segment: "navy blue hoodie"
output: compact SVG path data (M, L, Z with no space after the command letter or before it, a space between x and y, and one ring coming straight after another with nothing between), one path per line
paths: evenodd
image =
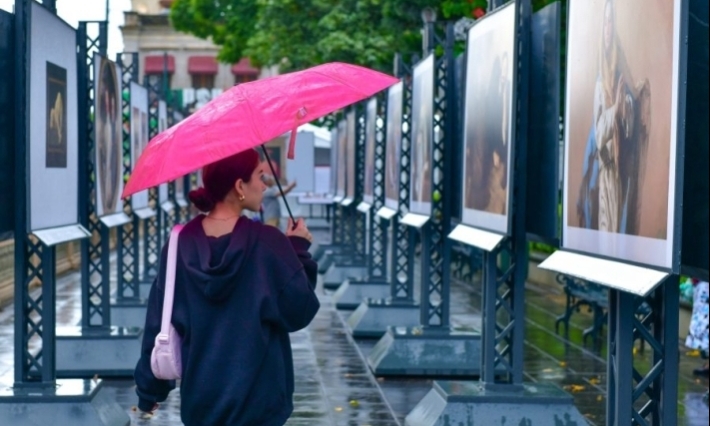
M186 426L284 425L293 410L294 375L289 333L306 327L319 309L319 303L314 291L318 267L308 253L309 241L296 237L287 237L277 229L242 217L238 220L232 233L224 237L221 259L210 254L220 240L205 236L201 222L205 216L198 216L186 225L179 236L175 294L172 323L182 338L181 419ZM176 382L156 379L150 368L150 356L161 324L167 244L162 251L159 274L150 292L141 356L135 371L139 408L147 412L155 403L164 401Z

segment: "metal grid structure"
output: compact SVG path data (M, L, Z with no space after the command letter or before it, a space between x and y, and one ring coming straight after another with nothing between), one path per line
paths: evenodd
M162 214L158 200L158 188L151 188L148 190L149 198L149 205L158 213L144 221L144 271L143 282L151 282L158 274L161 245ZM164 76L146 75L144 78L144 84L147 89L149 105L148 111L149 131L150 140L158 134L158 106L161 96Z
M365 116L366 109L364 103L360 102L355 107L355 119L356 127L355 138L356 142L355 171L355 179L356 183L355 192L355 199L349 208L351 212L351 220L350 224L355 254L358 258L363 259L366 254L366 219L364 215L358 214L355 208L362 199L362 195L364 191L365 169L365 147L366 143Z
M413 283L414 263L409 251L414 248L415 231L408 226L400 223L397 219L393 225L393 238L394 252L392 278L392 291L391 296L393 300L412 303L414 295ZM409 212L411 153L412 84L406 77L403 84L402 128L400 154L399 191L398 213L395 217L403 217Z
M133 215L130 196L124 202L124 212L133 220L125 225L122 234L121 249L117 256L122 260L118 263L117 284L117 299L139 298L139 269L140 265L139 256L139 219ZM131 103L130 84L138 81L138 53L118 53L116 61L122 70L122 92L123 148L124 168L123 173L124 183L132 173L131 144ZM124 60L127 56L131 60Z
M93 159L96 147L95 138L95 124L93 120L96 91L95 83L93 79L95 66L94 61L94 54L106 55L107 43L107 21L80 22L77 32L77 40L79 59L77 71L80 75L79 96L79 144L85 148L80 155L80 162L85 163L85 173L79 184L84 190L80 200L84 202L80 207L80 221L90 233L92 238L81 240L82 316L81 324L84 329L95 327L110 327L110 282L104 282L103 271L106 262L102 262L102 251L108 248L108 241L104 242L102 236L102 225L96 214L96 172Z
M523 360L525 320L525 282L528 267L525 217L526 199L526 185L522 177L526 175L527 148L527 95L528 91L527 68L527 37L517 37L518 67L515 73L516 77L515 116L515 148L513 162L512 194L509 209L512 216L510 236L506 237L494 251L484 254L483 265L484 269L483 290L482 361L481 381L492 384L496 383L523 386ZM519 11L516 23L516 33L526 32L528 23L522 19L523 13Z
M27 215L28 177L27 156L29 152L29 103L26 95L29 90L29 60L27 46L29 42L31 5L28 0L16 1L15 22L21 28L16 28L15 75L15 99L17 107L15 114L15 134L17 143L15 148L16 180L15 202L14 275L15 288L14 297L14 386L19 388L36 386L49 388L56 385L56 339L55 320L56 316L55 269L56 265L55 248L45 246L36 237L29 235L26 220ZM56 13L55 1L48 1L42 5L51 12ZM41 293L34 295L30 293L30 285L39 285Z
M374 152L373 205L370 213L371 221L369 232L370 250L369 263L370 261L370 278L379 279L385 282L387 275L387 228L384 220L374 213L384 206L384 187L386 152L386 97L382 95L377 97L377 107Z
M679 360L677 344L678 340L679 288L677 275L671 275L646 298L637 297L632 294L617 290L609 289L609 310L608 353L609 361L607 365L608 388L607 407L607 425L628 424L635 426L660 425L668 425L677 423L677 364ZM653 352L651 365L639 365L633 356L634 342L638 339L648 344ZM650 308L642 315L637 315L644 302Z
M456 106L454 100L456 96L454 89L454 58L453 46L455 41L453 23L446 26L446 36L443 44L444 54L435 61L434 102L433 124L435 128L432 152L432 189L433 189L431 218L423 237L422 256L423 279L421 305L421 324L426 326L445 327L449 326L449 274L447 238L451 227L451 185L448 184L450 177L446 172L453 156L453 144L456 137L455 128Z

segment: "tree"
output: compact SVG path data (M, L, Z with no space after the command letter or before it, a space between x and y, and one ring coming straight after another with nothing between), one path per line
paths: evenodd
M391 73L394 54L399 51L408 62L413 54L421 54L421 11L426 7L433 7L441 19L456 20L462 17L477 19L483 16L487 7L487 0L175 0L171 10L171 19L176 29L209 39L221 47L219 59L233 64L246 55L257 66L278 65L281 71L300 69L326 62L339 61L354 63ZM532 0L535 10L556 0Z

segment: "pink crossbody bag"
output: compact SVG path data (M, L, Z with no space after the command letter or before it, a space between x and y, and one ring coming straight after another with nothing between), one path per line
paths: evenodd
M156 337L154 346L151 356L151 369L156 378L166 380L174 380L182 377L181 346L182 339L171 323L174 297L178 240L179 234L184 225L175 225L172 229L169 242L163 307L161 327L160 331Z

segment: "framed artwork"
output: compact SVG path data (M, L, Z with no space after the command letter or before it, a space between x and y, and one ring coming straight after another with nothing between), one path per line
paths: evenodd
M30 231L78 224L79 188L77 60L76 62L76 32L72 27L36 2L30 2L30 31L29 56L33 71L29 75L29 111L30 117L29 136L29 171L28 206Z
M337 186L336 197L345 197L346 193L347 165L347 120L342 120L338 123L337 132L337 161L337 167L336 171L337 177Z
M122 105L121 90L121 70L115 63L100 55L96 54L94 58L94 82L95 86L94 115L94 164L96 195L96 214L100 217L124 211L120 197L123 189Z
M175 180L175 197L177 201L185 201L185 176L182 176Z
M334 196L337 192L338 184L338 175L336 172L338 165L338 131L337 127L331 130L330 158L329 171L329 193Z
M504 234L510 231L510 204L512 176L515 113L514 109L515 83L514 70L518 62L516 47L516 31L518 20L518 2L511 2L477 22L469 31L467 39L464 114L464 132L462 213L461 218L463 224Z
M345 149L346 153L346 168L347 172L346 183L346 199L354 200L356 196L356 172L357 162L356 155L357 143L356 139L357 135L356 128L357 123L355 111L349 111L346 116L347 127L346 134L346 145Z
M271 161L273 167L276 174L276 178L282 183L285 183L287 178L286 167L287 142L285 137L278 137L266 143L265 148ZM266 161L262 149L257 149L261 157L262 161ZM267 168L268 173L271 173L271 169Z
M426 216L431 216L432 178L432 172L433 164L432 160L433 140L434 136L433 121L435 65L435 56L431 54L415 66L413 75L411 150L410 204L409 208L410 212Z
M563 247L569 250L666 269L677 269L676 230L677 187L676 174L676 154L680 137L678 129L679 118L681 38L681 1L607 0L572 0L569 5L565 126L565 162L563 214Z
M388 89L387 113L386 144L385 176L384 180L385 192L385 204L389 209L398 210L399 206L399 190L400 176L400 163L402 136L403 96L403 83L399 82Z
M148 142L148 93L146 88L132 81L130 86L131 122L131 128L130 132L131 138L131 163L133 168L136 164ZM149 203L148 190L144 190L131 196L131 201L133 210L143 209L149 207Z
M371 206L374 202L375 163L376 136L377 120L377 99L373 97L368 101L366 109L366 118L365 122L366 126L365 143L365 168L364 185L363 200Z

